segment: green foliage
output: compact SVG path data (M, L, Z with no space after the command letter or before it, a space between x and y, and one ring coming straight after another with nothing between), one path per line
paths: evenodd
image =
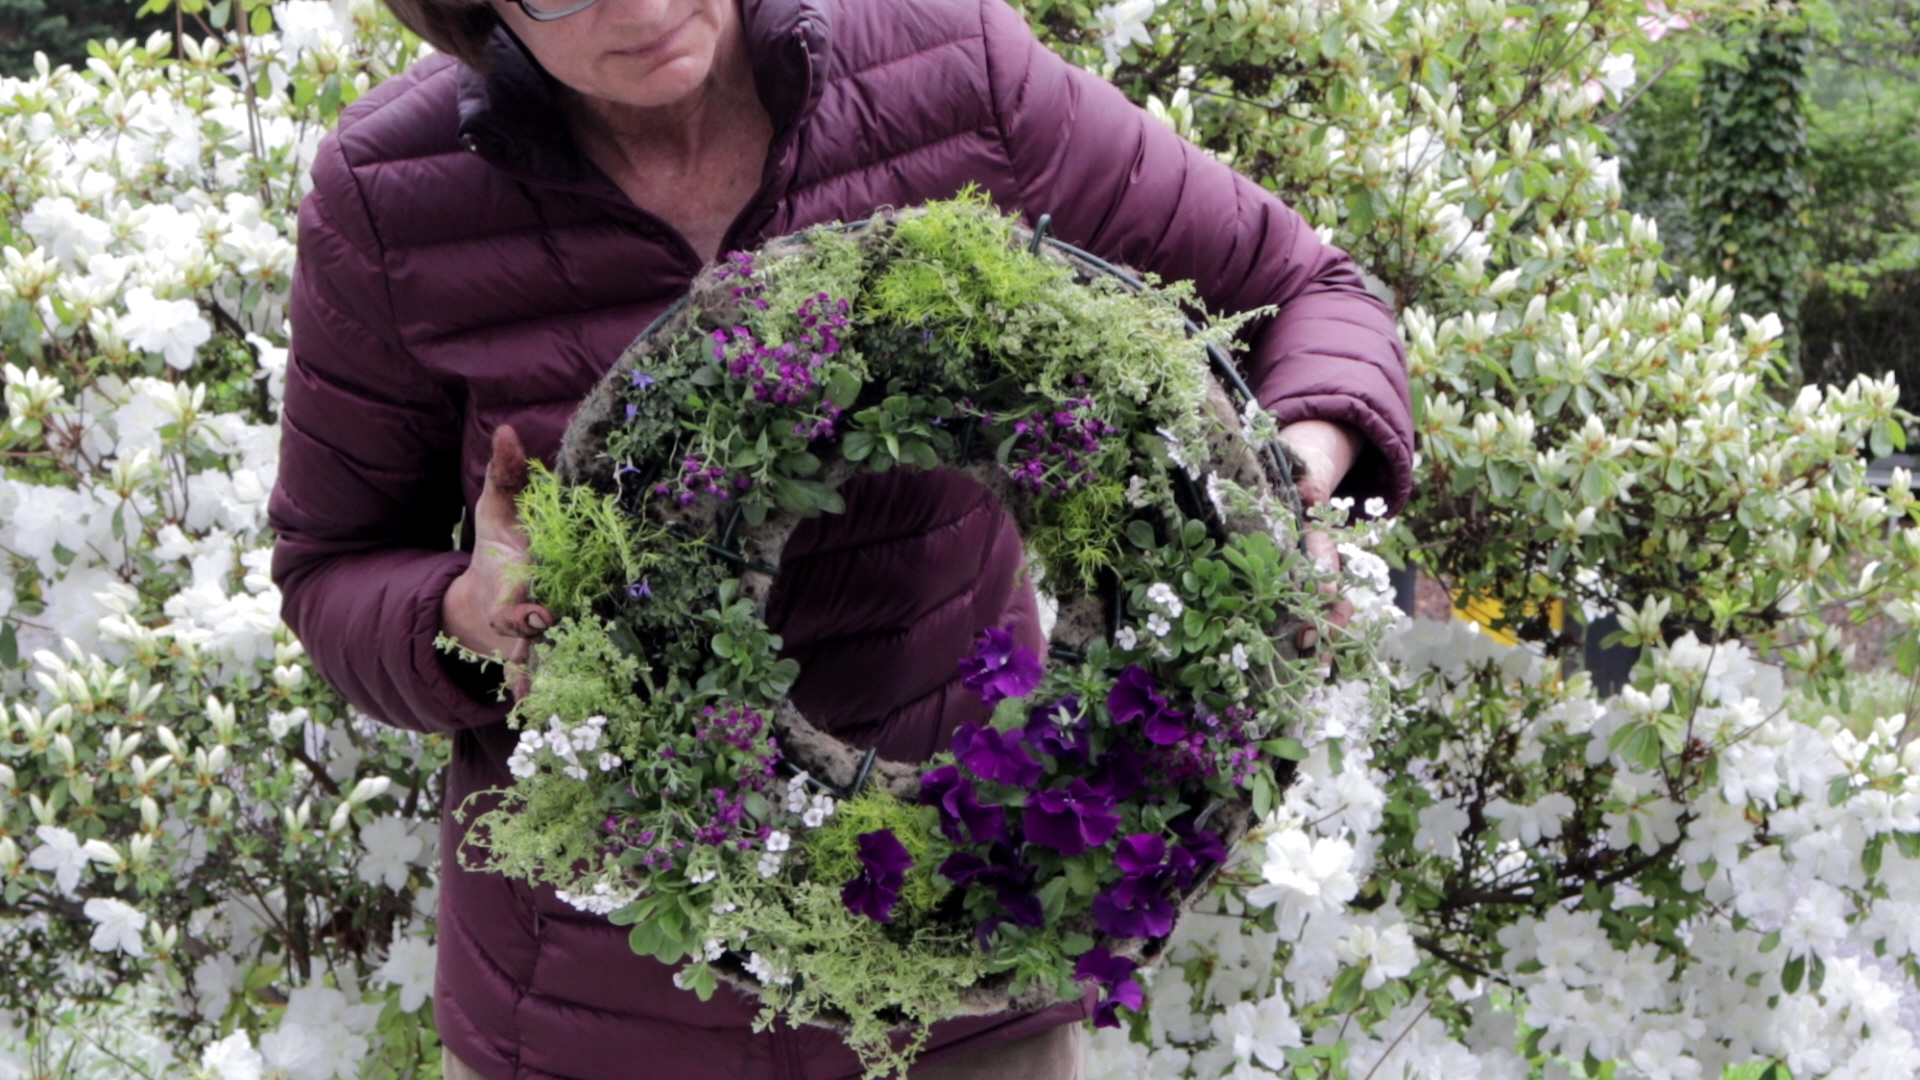
M847 1025L844 1038L868 1064L867 1075L904 1077L909 1064L926 1042L932 1022L960 1013L964 993L988 974L986 955L974 945L970 934L923 925L897 940L887 927L850 912L842 903L836 883L814 881L782 888L790 891L782 903L746 903L736 912L713 918L713 934L734 942L750 934L775 944L774 962L791 977L790 983L771 989L760 1022L770 1023L777 1007L799 1023L814 1018Z
M528 536L530 561L525 570L530 597L548 606L559 619L583 616L623 584L638 584L665 564L663 550L673 546L664 531L646 531L619 510L617 495L602 495L585 488L563 486L546 467L533 462L529 482L518 502L521 523Z
M1777 312L1793 336L1812 258L1810 188L1806 173L1807 147L1803 109L1806 87L1805 69L1811 43L1803 24L1791 21L1761 27L1742 45L1735 63L1708 62L1697 94L1701 127L1696 199L1702 258L1711 271L1736 287L1736 308L1756 317ZM1789 343L1789 357L1798 351Z
M803 844L812 879L828 885L850 881L859 874L858 839L865 833L884 830L892 832L914 860L900 893L899 918L914 922L930 914L950 888L935 872L950 848L935 830L935 815L933 809L909 804L883 792L869 790L852 800L840 803L833 817L822 826L805 834Z

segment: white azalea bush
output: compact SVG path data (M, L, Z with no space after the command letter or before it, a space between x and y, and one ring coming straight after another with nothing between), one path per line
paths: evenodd
M1730 320L1724 288L1674 279L1660 261L1655 223L1626 215L1601 120L1631 97L1638 40L1743 15L1731 4L1545 3L1511 11L1502 0L1203 0L1181 5L1029 0L1025 8L1064 51L1135 90L1157 115L1287 196L1362 262L1402 313L1422 438L1422 491L1397 527L1374 526L1374 541L1503 604L1525 645L1502 646L1464 626L1394 622L1378 557L1348 549L1349 590L1369 624L1393 624L1382 669L1339 672L1298 741L1298 776L1232 871L1248 886L1246 906L1192 915L1128 1028L1098 1033L1095 1077L1715 1076L1741 1062L1797 1077L1913 1075L1913 951L1920 929L1920 790L1897 716L1866 726L1790 719L1783 700L1845 692L1846 644L1821 612L1919 616L1910 498L1867 490L1855 451L1900 438L1892 385L1782 389L1772 320ZM273 477L293 218L313 148L342 105L410 60L416 49L362 2L181 8L192 35L102 46L83 70L47 67L0 90L0 822L0 1073L286 1078L436 1075L431 1010L440 742L358 718L321 685L278 620L263 513ZM1643 657L1629 689L1604 698L1567 663L1576 635L1538 613L1551 600L1589 618L1612 611Z
M1198 0L1186 5L1032 0L1028 8L1081 61L1131 87L1164 120L1289 198L1369 270L1373 287L1399 309L1412 374L1421 455L1417 492L1387 547L1467 594L1494 601L1519 645L1498 645L1466 624L1400 624L1389 638L1384 695L1371 683L1337 683L1283 808L1239 872L1255 886L1244 908L1192 920L1128 1035L1099 1033L1096 1076L1716 1077L1733 1065L1771 1076L1914 1076L1915 968L1908 882L1920 853L1920 786L1901 715L1865 726L1788 717L1789 690L1814 703L1845 700L1850 655L1842 625L1875 614L1911 624L1918 548L1906 476L1883 495L1866 486L1861 452L1899 448L1903 418L1891 380L1842 387L1785 386L1774 318L1730 317L1731 290L1681 278L1662 262L1657 224L1623 211L1605 121L1630 102L1648 39L1736 20L1773 17L1762 5L1551 2L1521 8L1500 0ZM1595 634L1643 651L1630 686L1607 698L1576 668L1585 623L1610 615L1621 628ZM1917 656L1910 624L1898 649L1910 671Z
M313 150L342 103L409 59L411 51L366 8L304 2L277 9L278 31L103 45L82 71L41 65L32 78L0 81L0 196L7 208L0 267L0 347L4 347L0 483L0 971L0 1075L180 1075L190 1067L222 1077L404 1076L438 1056L430 1019L439 768L446 746L355 717L313 674L279 618L264 511L275 476L293 221ZM227 14L274 31L264 8Z

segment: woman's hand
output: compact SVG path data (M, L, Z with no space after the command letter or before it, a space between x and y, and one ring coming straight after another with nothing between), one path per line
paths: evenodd
M528 680L527 664L533 641L554 623L548 608L528 601L525 583L517 571L528 559L528 540L518 518L516 500L528 481L528 465L523 447L513 427L504 424L494 431L491 456L481 496L475 508L475 548L468 569L452 582L442 602L442 629L471 652L504 661L512 694L517 698L525 694Z
M1304 463L1305 470L1296 485L1305 506L1324 505L1338 487L1356 459L1363 445L1359 436L1345 425L1321 420L1303 420L1287 424L1278 434ZM1305 536L1305 549L1320 567L1336 571L1340 565L1337 547L1331 536L1317 529L1310 529ZM1353 608L1331 582L1321 588L1332 599L1327 618L1334 626L1345 627L1351 619ZM1298 634L1295 644L1303 651L1312 650L1317 643L1317 631L1307 627Z

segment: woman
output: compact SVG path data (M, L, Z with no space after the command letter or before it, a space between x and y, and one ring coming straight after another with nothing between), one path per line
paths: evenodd
M1348 261L1269 194L1205 157L1100 82L1049 54L1000 0L392 0L398 16L443 51L356 102L321 149L301 218L280 482L272 502L285 615L323 674L355 705L392 724L456 734L447 806L504 783L514 737L486 683L433 648L442 629L478 651L521 655L549 616L508 591L500 574L522 549L510 505L528 454L549 458L574 407L640 330L716 255L821 222L952 195L969 182L1031 218L1048 211L1061 238L1168 279L1193 279L1212 309L1282 308L1253 334L1246 361L1252 384L1309 464L1306 494L1405 499L1412 455L1403 363L1390 318ZM854 1077L859 1066L836 1036L817 1029L749 1031L755 1009L725 991L706 1004L672 986L670 969L630 954L622 931L511 880L460 869L460 821L445 815L436 1014L454 1078ZM1033 622L1015 531L981 490L947 473L871 476L846 486L846 513L810 524L790 541L770 619L805 670L793 696L808 715L894 759L922 760L982 707L956 685L956 662L983 626ZM1079 1005L940 1025L916 1076L1075 1076Z

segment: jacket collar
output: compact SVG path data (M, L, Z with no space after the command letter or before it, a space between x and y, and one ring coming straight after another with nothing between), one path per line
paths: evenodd
M528 177L571 185L586 182L598 175L572 141L559 106L557 82L542 69L507 27L497 26L489 43L495 67L485 75L460 64L458 98L459 137L462 145L498 165ZM776 144L817 106L825 81L830 23L823 0L739 0L757 91L774 123Z

